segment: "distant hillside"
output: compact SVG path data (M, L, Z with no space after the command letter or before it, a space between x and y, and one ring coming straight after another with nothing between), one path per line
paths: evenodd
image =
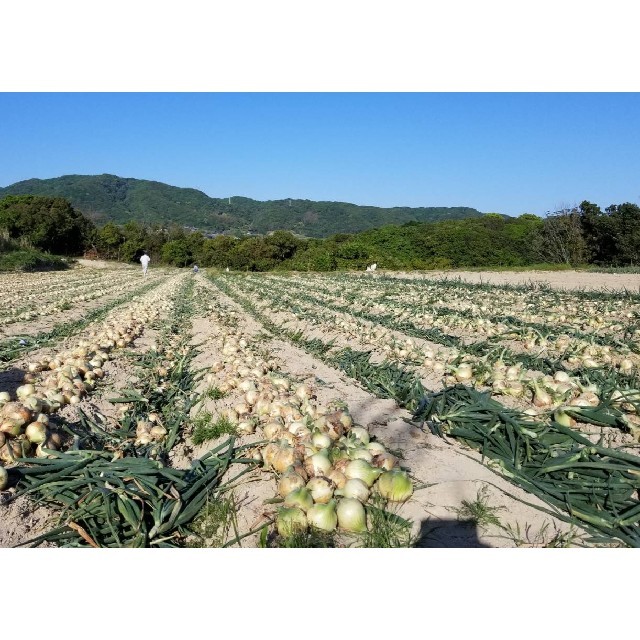
M477 217L484 215L476 209L465 207L402 207L384 208L356 205L348 203L289 199L262 201L237 196L231 198L231 205L227 198L213 198L198 190L171 186L160 182L104 174L100 175L69 175L51 179L29 179L0 189L0 199L9 195L43 195L60 196L70 200L73 206L99 224L111 221L121 224L131 220L147 224L164 224L173 223L212 232L230 231L264 233L282 228L307 237L324 237L337 233L352 233L392 224L402 224L410 221L429 222Z

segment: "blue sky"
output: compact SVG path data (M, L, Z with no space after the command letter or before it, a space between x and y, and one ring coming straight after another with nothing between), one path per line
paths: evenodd
M574 204L586 199L604 206L627 201L640 202L640 93L88 93L0 93L0 186L35 177L104 173L156 180L179 186L197 188L214 197L241 195L262 200L289 197L341 201L380 206L466 206L513 215L529 212L541 215L563 204Z

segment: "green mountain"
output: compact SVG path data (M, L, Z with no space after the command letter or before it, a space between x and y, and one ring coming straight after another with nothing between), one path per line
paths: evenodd
M110 221L120 224L133 220L146 224L165 224L173 223L210 232L250 232L263 234L273 230L284 229L309 237L324 237L338 233L353 233L391 224L401 224L412 221L425 222L480 217L482 213L470 207L403 207L383 208L338 202L289 199L262 201L237 196L230 198L213 198L195 189L175 187L159 182L103 174L99 175L70 175L49 179L31 179L0 188L0 199L10 195L41 195L65 197L77 209L100 225Z

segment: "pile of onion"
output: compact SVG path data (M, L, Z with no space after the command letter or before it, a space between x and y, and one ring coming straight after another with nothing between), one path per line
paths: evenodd
M235 424L243 435L260 431L263 439L270 441L256 452L263 463L263 471L276 474L278 493L284 504L277 514L276 524L279 534L285 536L306 530L310 527L325 531L340 530L359 534L367 528L366 504L373 492L392 502L403 503L411 497L413 488L407 473L398 467L398 460L380 443L372 440L366 428L355 425L345 403L337 400L322 408L316 403L313 388L307 383L296 383L274 371L274 363L257 355L249 339L240 328L225 326L216 339L221 355L220 360L212 363L206 382L225 392L235 391L242 393L240 401L224 411L224 415Z

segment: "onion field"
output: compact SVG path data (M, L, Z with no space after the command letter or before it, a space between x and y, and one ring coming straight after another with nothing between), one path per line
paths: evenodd
M193 273L175 269L151 269L144 279L138 269L125 267L0 277L6 296L0 315L0 546L135 547L640 547L640 294L636 288L563 290L537 283L494 285L433 276L415 278L381 273L281 274Z

